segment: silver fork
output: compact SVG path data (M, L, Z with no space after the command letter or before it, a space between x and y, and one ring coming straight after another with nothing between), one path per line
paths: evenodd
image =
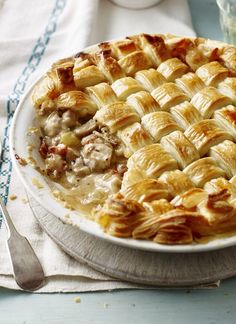
M16 282L21 288L25 290L32 291L39 289L45 282L45 278L43 270L38 258L37 257L27 238L19 234L14 225L7 210L0 196L0 208L7 227L9 236L7 242L10 258L12 264L14 277Z
M19 234L14 225L3 201L0 195L0 210L2 213L8 232L8 237L7 244L11 262L13 270L14 277L16 282L21 288L25 290L32 291L39 289L45 282L45 277L42 266L27 238ZM0 154L1 152L1 141L0 143Z

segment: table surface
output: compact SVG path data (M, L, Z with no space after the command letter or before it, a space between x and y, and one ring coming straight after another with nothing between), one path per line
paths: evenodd
M48 324L75 323L110 323L114 324L119 323L167 323L183 324L187 323L196 324L235 323L236 311L235 303L236 299L236 279L229 279L222 282L219 289L211 290L138 290L103 292L89 293L47 294L41 295L22 292L12 291L6 289L0 288L0 323L5 324L27 324L50 323ZM218 10L216 6L215 0L189 0L190 7L193 20L193 24L198 35L214 39L222 40L218 18ZM75 297L80 297L82 302L78 303L75 302Z

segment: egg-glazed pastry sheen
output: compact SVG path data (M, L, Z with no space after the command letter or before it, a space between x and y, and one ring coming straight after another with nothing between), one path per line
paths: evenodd
M134 108L140 117L142 117L147 114L158 111L160 110L160 106L158 104L150 94L149 92L145 91L140 91L130 95L127 99L127 103Z
M135 78L146 90L150 92L157 88L159 86L167 82L167 81L163 75L156 70L152 68L151 69L138 71L135 75Z
M202 120L203 119L201 114L200 113L190 102L186 101L182 103L171 108L170 110L171 114L177 123L179 125L184 129L186 129L191 125L196 123Z
M172 132L177 130L181 130L181 128L175 121L171 114L167 112L161 111L157 112L150 113L142 117L142 122L141 122L146 131L150 133L150 135L156 140L154 141L159 141L162 137Z
M216 61L205 64L197 69L196 74L199 78L201 78L204 83L208 86L216 86L222 81L229 75L229 70Z
M88 87L87 86L86 91L92 100L96 104L98 108L100 108L105 105L118 101L118 99L112 88L106 82L102 82L94 86Z
M153 143L153 141L151 137L145 130L140 123L137 122L130 125L119 130L117 133L118 138L120 138L123 144L123 148L124 156L128 158L129 157L139 149L145 146L149 145Z
M227 139L232 139L231 134L226 131L221 129L218 125L216 121L212 119L206 119L201 121L190 126L189 127L185 132L185 136L193 143L198 150L199 153L201 157L205 155L209 151L211 147L218 144Z
M176 85L187 94L190 99L198 92L204 88L205 86L203 82L195 73L191 72L190 72L183 75L175 80Z
M205 120L211 117L214 112L216 110L232 103L231 99L223 95L213 87L206 87L194 95L192 99L191 98L191 103L197 108Z
M82 205L106 233L123 238L146 239L161 244L190 244L205 236L212 237L219 233L225 233L236 229L236 47L222 43L198 38L190 38L171 35L156 35L140 34L119 40L101 43L93 49L56 62L37 84L33 90L32 97L39 123L41 134L39 152L45 163L42 173L65 188L66 195L61 199L73 210Z
M199 159L199 154L196 148L195 147L186 137L181 131L173 131L175 132L171 132L169 135L162 137L162 138L160 142L167 152L169 152L174 158L177 162L180 168L181 169L185 168L187 165L194 161Z
M99 110L96 113L94 117L95 121L96 121L102 125L104 125L108 127L111 133L117 132L120 129L137 121L140 119L133 108L127 104L121 101L118 101L111 104L104 106Z
M177 163L175 159L168 153L165 150L160 144L151 144L136 151L129 159L127 165L129 169L132 169L133 167L143 173L145 177L150 178L156 178L162 174L165 171L177 169Z
M157 88L151 92L151 94L158 103L160 105L161 109L165 111L169 111L170 108L187 100L188 99L187 95L182 92L174 83L170 82L162 85Z
M223 80L220 84L219 82L217 89L224 95L228 97L232 100L233 104L236 104L236 90L235 92L236 86L236 77L229 77Z
M231 134L233 138L236 138L236 107L232 105L229 105L225 107L216 111L214 114L214 118L217 122L219 126L223 129L227 131Z

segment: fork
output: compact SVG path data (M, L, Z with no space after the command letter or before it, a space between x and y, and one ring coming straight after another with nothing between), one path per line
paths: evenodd
M11 262L13 270L14 277L16 282L21 288L25 290L32 291L39 289L45 282L45 276L41 265L39 260L34 251L27 238L19 234L14 225L3 201L0 195L0 209L8 231L8 237L7 244ZM2 149L0 140L0 154Z
M13 268L13 272L16 283L24 290L33 291L38 289L44 284L45 280L44 272L40 263L32 247L26 237L19 234L14 225L12 221L4 203L0 196L0 209L2 213L8 232L9 236L7 241L8 249L10 256L11 263Z

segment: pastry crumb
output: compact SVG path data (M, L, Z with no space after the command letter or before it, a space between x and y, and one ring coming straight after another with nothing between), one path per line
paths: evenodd
M104 303L103 306L104 308L108 308L109 304L108 303Z
M65 214L64 217L68 219L69 217L70 219L70 214Z
M15 154L15 157L18 162L21 166L23 166L27 165L27 161L23 158L22 158L17 154Z
M76 297L75 300L76 303L81 303L81 298L80 297Z
M28 156L27 161L26 162L31 165L35 167L36 165L37 167L37 162L36 161L32 156Z
M34 178L32 180L33 185L34 185L39 189L41 189L45 187L40 183L38 179Z
M17 195L13 194L9 196L10 201L11 200L13 200L17 199Z
M72 206L71 205L71 204L64 200L64 201L61 199L60 199L63 203L64 207L68 209L69 210L73 211L76 209Z
M30 127L28 130L28 134L27 132L28 135L37 133L39 130L37 127Z
M62 195L60 191L59 190L55 190L52 192L55 198L60 201L64 202L66 200L64 200Z
M52 194L53 192L53 194L56 198L59 197L60 193L60 191L58 190L53 190Z
M30 144L28 144L27 147L28 152L32 152L35 147L34 145Z
M22 198L21 199L22 203L27 204L28 203L28 199L24 197Z

